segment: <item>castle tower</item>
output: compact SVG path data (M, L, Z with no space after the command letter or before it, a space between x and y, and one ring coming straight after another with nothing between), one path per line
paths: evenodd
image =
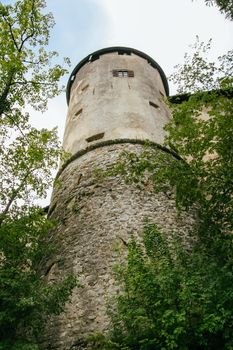
M59 248L59 256L54 257L47 269L49 279L56 279L70 272L76 273L83 287L74 290L71 301L63 314L51 321L48 341L52 349L85 349L85 337L93 332L102 332L108 329L109 321L105 311L109 297L118 290L114 279L113 267L122 260L127 252L125 244L134 234L140 236L146 218L158 225L167 235L177 228L180 230L190 224L190 218L177 218L174 199L163 193L155 193L150 183L140 186L126 183L120 175L99 179L97 169L105 170L117 161L123 151L141 153L144 149L144 144L149 140L154 144L153 151L158 153L167 151L162 146L165 134L163 128L169 120L170 113L164 101L164 96L168 95L168 84L164 73L158 64L146 54L134 49L122 47L113 47L96 51L82 60L73 71L69 80L67 90L68 111L63 144L65 151L70 153L69 160L60 168L57 184L54 188L49 215L60 223L51 238Z

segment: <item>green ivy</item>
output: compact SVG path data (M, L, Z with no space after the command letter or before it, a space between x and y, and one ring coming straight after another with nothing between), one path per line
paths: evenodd
M196 51L193 56L185 55L185 65L177 67L178 71L172 78L178 84L179 92L185 93L182 98L170 99L176 103L168 102L173 117L166 127L167 135L164 149L148 144L141 153L123 152L117 163L107 170L106 176L121 174L129 185L133 183L144 185L149 180L154 186L154 190L173 194L178 210L195 209L197 216L196 224L191 232L185 232L191 237L185 242L181 241L182 233L178 231L173 233L172 237L165 237L154 224L147 223L144 229L144 240L142 245L133 240L128 243L128 257L125 265L118 267L117 280L122 290L113 300L110 308L111 332L104 337L97 337L99 344L95 349L166 350L174 349L191 350L233 350L233 241L232 237L233 223L233 123L232 51L220 57L218 64L207 62L204 55L209 49L211 45L197 42Z
M197 241L193 243L192 249L188 249L179 237L179 233L174 233L173 240L169 239L159 231L155 225L147 223L144 230L144 236L143 247L133 239L128 245L128 256L126 265L118 267L117 279L122 288L120 294L116 296L111 305L110 311L112 330L108 337L98 336L93 343L93 349L124 349L141 350L182 349L187 350L212 349L233 349L232 324L233 319L232 308L233 293L232 288L233 279L232 272L232 255L230 265L222 265L219 256L211 255L204 243Z
M63 310L65 302L69 299L72 290L77 284L76 278L72 275L67 276L59 283L49 284L43 275L40 266L41 262L54 252L54 247L48 244L47 239L48 231L54 228L54 223L46 219L41 211L33 209L26 215L8 221L1 225L0 230L0 328L0 349L8 350L20 350L39 349L37 343L49 315L58 314Z

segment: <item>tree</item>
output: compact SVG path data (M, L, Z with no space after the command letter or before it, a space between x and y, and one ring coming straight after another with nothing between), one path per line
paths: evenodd
M48 100L58 94L63 89L59 85L60 77L66 73L66 69L60 64L56 62L57 53L47 51L50 30L54 24L52 13L45 13L46 4L44 0L18 0L12 5L5 5L0 3L0 39L1 46L0 59L0 70L1 74L0 89L0 172L1 179L0 188L0 272L1 289L0 294L0 349L38 349L38 334L48 315L60 313L73 288L78 283L72 274L59 283L47 285L42 270L38 268L39 261L56 248L45 243L45 237L56 224L49 221L43 211L34 204L35 198L41 198L46 195L46 191L52 183L52 172L57 166L57 161L61 151L55 130L35 129L30 124L30 117L26 110L29 105L42 112L46 109ZM64 59L67 64L69 59Z
M43 328L48 316L52 314L59 314L63 309L66 301L68 300L72 290L76 284L76 279L71 274L60 283L52 284L48 284L44 278L39 267L46 258L54 252L54 247L48 245L46 239L49 231L54 227L54 223L50 222L44 217L44 213L40 210L31 209L30 215L24 215L17 219L11 220L0 227L0 246L1 250L0 267L0 282L1 286L0 295L0 349L5 350L29 350L40 349L39 345L42 338Z
M42 111L46 109L48 99L57 95L61 90L58 84L60 77L67 72L59 63L52 64L53 58L57 56L57 52L49 52L46 48L49 38L49 32L54 24L52 13L44 14L45 0L21 0L12 5L4 5L0 3L0 11L1 17L0 21L1 35L0 72L1 70L0 93L1 141L1 172L2 181L0 190L1 194L1 207L2 211L1 220L8 212L17 199L28 202L30 195L34 192L39 195L45 195L45 191L51 184L51 170L56 167L59 152L56 131L38 130L32 128L29 122L29 114L25 112L25 107L30 105L36 109ZM14 208L16 211L17 203Z
M233 1L231 0L205 0L205 3L209 6L211 6L215 4L219 9L221 13L224 13L227 19L233 20Z
M138 349L142 350L159 349L233 349L232 323L233 277L232 273L233 251L232 231L233 227L233 190L232 173L233 140L232 59L232 52L219 58L219 64L209 62L204 58L209 47L198 43L192 56L186 54L184 65L177 67L178 72L171 77L178 83L181 94L170 99L170 107L173 113L171 122L167 126L168 136L165 143L170 153L165 152L155 159L152 145L148 145L140 156L130 153L124 153L120 162L108 171L120 173L130 182L143 182L144 174L152 180L157 191L174 190L178 211L193 208L197 211L199 219L190 236L193 241L191 248L179 240L179 231L172 242L167 240L154 225L149 223L145 226L143 247L133 239L129 244L129 251L126 265L120 268L117 277L123 291L116 297L111 309L112 331L108 337L93 337L93 347L104 349ZM172 158L171 151L177 156ZM190 90L185 92L184 86Z
M25 0L23 1L16 1L14 5L6 5L0 4L1 22L1 52L0 56L1 80L0 115L5 114L10 111L16 122L19 118L18 113L22 114L16 106L24 107L26 103L31 104L34 108L42 110L46 108L48 99L57 95L60 90L58 84L60 77L67 71L59 64L54 64L51 68L51 61L58 56L57 52L50 52L45 48L48 44L50 30L54 25L52 13L44 14L44 9L46 5L44 0Z
M177 231L176 239L169 242L156 226L148 223L144 229L144 248L134 240L129 243L128 250L127 265L118 267L117 276L123 291L113 299L113 305L110 311L112 323L112 329L110 333L110 338L93 337L94 349L148 350L175 349L193 350L206 349L232 349L232 277L230 273L232 266L232 262L228 261L228 265L219 263L219 257L210 253L203 243L194 244L191 251L186 249Z

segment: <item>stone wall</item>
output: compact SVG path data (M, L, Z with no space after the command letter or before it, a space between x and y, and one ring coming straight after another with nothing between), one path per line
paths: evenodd
M83 149L97 140L103 141L128 138L133 139L148 140L162 144L164 140L165 133L164 128L170 117L170 112L164 100L166 93L159 71L150 65L147 60L133 53L130 55L119 55L118 52L102 54L98 59L93 62L90 61L81 67L75 76L70 93L70 98L63 142L64 149L69 153L74 154L78 151ZM120 68L127 70L133 71L134 75L126 78L113 76L113 71Z
M50 216L58 220L59 224L56 230L52 232L49 239L59 247L59 256L54 257L48 262L47 271L48 279L52 280L71 272L76 274L83 287L74 289L71 302L67 304L65 312L61 315L52 319L48 327L47 349L67 350L86 349L84 340L89 333L107 331L109 322L106 312L106 305L109 297L117 291L113 273L113 266L123 259L127 251L125 244L133 235L140 236L145 218L158 225L166 235L171 235L173 231L178 230L185 238L194 220L189 216L183 214L178 217L175 206L175 201L164 193L155 193L150 183L146 184L143 188L136 185L127 185L121 176L108 177L100 181L96 175L96 168L106 169L108 165L116 162L123 149L140 153L145 147L141 145L126 143L99 147L83 155L72 162L62 171L55 187L50 208ZM158 149L155 153L163 151Z

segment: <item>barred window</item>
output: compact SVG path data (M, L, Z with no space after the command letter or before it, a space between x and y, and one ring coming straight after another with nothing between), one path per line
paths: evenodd
M134 71L130 70L125 70L121 69L119 70L114 70L112 71L113 77L124 77L122 78L129 77L134 77Z

